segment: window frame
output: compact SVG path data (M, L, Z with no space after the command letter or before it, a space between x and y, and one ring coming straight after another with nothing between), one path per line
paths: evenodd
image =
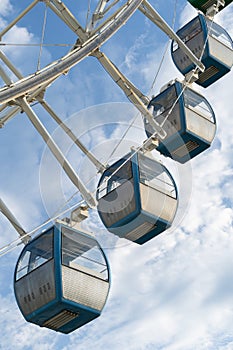
M109 275L109 268L107 260L105 255L101 247L97 241L94 237L88 237L87 235L77 231L78 236L83 238L85 244L86 239L88 245L88 240L93 241L94 244L90 247L92 248L82 251L82 248L79 255L72 251L74 259L75 260L80 257L85 260L85 259L93 264L93 266L101 265L103 267L103 271L99 271L98 269L94 269L84 264L75 262L71 266L72 259L68 263L64 261L64 255L63 257L64 248L67 250L64 246L65 238L70 239L65 235L68 234L75 233L75 231L63 226L61 229L61 248L60 252L61 258L61 265L67 267L76 271L82 272L91 276L105 281L109 281L110 276ZM101 262L84 256L81 256L93 248L98 250L99 256L101 256ZM82 243L72 240L78 245L76 246L82 247ZM102 275L102 277L99 277L94 273L98 274L98 273ZM90 273L86 270L90 269ZM93 270L93 275L91 272Z
M15 272L15 281L17 281L31 273L54 258L54 226L34 239L25 246L18 259ZM33 258L32 260L33 248L31 251L30 248L31 246L34 247L36 246L36 242L37 244L44 236L48 235L51 234L51 256L43 262L41 263L37 266L30 268L30 265L32 264ZM25 256L29 251L30 255L28 259L27 264L19 269L20 262L22 262ZM23 269L26 269L26 273L19 277L18 276L19 272ZM49 250L45 251L49 253ZM36 260L36 258L33 259Z

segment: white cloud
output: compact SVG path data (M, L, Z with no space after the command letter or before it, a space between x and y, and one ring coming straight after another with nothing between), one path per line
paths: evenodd
M232 6L229 6L228 8L223 11L220 12L216 17L216 22L220 24L223 28L227 30L231 36L232 37L233 37L232 20L233 11Z
M0 7L0 15L5 16L9 14L10 12L11 14L12 9L13 9L11 4L10 1L11 0L1 0Z
M178 20L179 22L180 27L181 27L187 23L194 18L197 14L197 12L195 8L188 3L187 3L184 9L180 15Z
M208 99L215 109L218 125L218 131L213 147L192 161L192 196L184 218L179 225L142 246L118 240L101 226L97 213L93 213L87 224L95 233L100 242L106 249L110 262L112 273L112 286L109 299L100 318L68 336L62 336L26 323L22 318L13 300L12 290L6 292L6 284L10 282L17 253L8 256L11 263L11 271L3 274L0 281L1 305L1 345L3 349L29 349L70 350L74 348L94 350L108 349L147 350L163 349L168 350L195 350L232 349L233 337L232 330L233 314L232 253L233 249L232 170L232 120L231 116L232 104L232 72L210 88L202 92ZM42 142L35 141L35 135L30 127L22 130L10 128L16 120L3 132L7 134L1 147L2 157L6 161L2 171L2 190L8 203L22 223L29 220L30 224L40 219L40 214L37 190L38 154L41 154ZM52 101L57 103L57 109L63 116L68 109L68 116L96 99L86 93L95 90L93 75L88 82L88 74L85 70L77 79L71 76L57 82L53 90L48 92ZM93 110L86 110L81 117L74 118L71 124L80 135L86 132L86 118L90 131L83 136L83 141L99 155L111 144L106 139L106 131L103 126L116 119L117 108L106 114L98 107ZM55 185L68 185L64 177L52 179L61 174L54 171L52 163L46 163L45 172L47 179L44 190L49 201L46 205L53 207L57 195ZM144 61L137 67L144 76L145 87L149 85L160 56L160 47L147 53L148 61ZM166 82L178 74L167 55L164 68L155 88L156 92ZM111 139L119 139L128 118L123 107L117 119L121 124L111 130ZM70 148L72 144L63 138L61 133L56 134L65 151L70 151L76 167L80 159L80 152L76 153ZM7 241L8 233L13 237L13 231L8 230L6 221L2 220L3 242ZM87 90L79 92L82 85L78 80L86 75L85 86ZM139 136L136 130L128 136L130 141ZM12 142L3 144L7 137L9 131ZM83 159L83 167L80 171L88 169L86 161ZM190 179L186 179L186 187L191 186ZM12 156L12 164L9 163L9 151ZM189 10L183 14L183 18L190 14ZM2 266L7 266L7 255ZM13 151L21 146L19 153ZM82 101L83 96L87 96L85 102ZM14 176L19 182L13 182ZM77 161L73 156L77 154Z
M44 330L43 334L39 332L36 326L26 324L25 321L19 312L12 297L7 296L6 298L0 297L0 300L2 305L1 309L2 311L0 319L0 324L2 329L4 329L4 332L1 332L1 343L0 348L7 350L11 350L13 348L18 350L23 349L30 349L37 350L42 348L47 350L55 348L55 343L54 336L48 331ZM33 338L33 344L31 343Z

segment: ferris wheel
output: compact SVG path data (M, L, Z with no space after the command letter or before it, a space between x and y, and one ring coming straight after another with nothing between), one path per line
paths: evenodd
M89 209L97 208L100 219L107 230L117 236L139 244L144 244L171 227L179 204L177 186L169 170L152 156L155 151L181 164L188 162L211 146L216 130L216 116L211 106L204 96L195 90L195 83L206 88L229 72L233 64L233 42L226 30L214 21L214 15L223 10L233 1L215 0L188 0L199 11L195 17L175 33L148 0L110 0L86 1L77 3L71 0L34 0L0 31L2 48L12 45L7 42L10 33L25 18L43 7L43 22L39 56L35 61L35 70L23 75L8 56L5 50L0 50L0 76L3 83L0 89L0 126L2 127L17 114L21 112L25 113L64 171L79 191L83 199L82 203L77 204L68 219L61 219L44 232L31 239L33 232L27 233L1 199L0 210L9 220L16 230L25 246L17 262L14 279L15 296L20 310L27 321L64 333L69 333L99 316L107 300L110 286L109 264L106 255L94 236L82 228L80 223L87 218ZM133 148L122 157L110 165L102 162L92 153L86 147L46 101L46 92L58 78L69 73L74 66L89 56L95 58L141 114L147 138L139 147ZM157 96L149 97L133 84L109 58L102 47L138 10L172 40L171 53L174 64L184 77L182 81L175 79L163 86ZM40 104L48 114L90 160L101 175L95 195L88 190L85 184L85 179L81 179L41 121L34 108L35 103ZM43 65L42 54L46 29L46 19L50 12L74 38L72 45L64 44L56 44L62 49L60 56Z

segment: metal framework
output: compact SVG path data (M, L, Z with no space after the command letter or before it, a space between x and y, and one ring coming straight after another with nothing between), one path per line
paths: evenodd
M0 197L0 211L9 221L18 233L20 237L24 237L26 234L25 230L23 228L17 220L13 214L6 205ZM25 240L27 241L30 237L25 238L27 239L22 238L25 242Z
M147 107L149 100L138 88L133 85L100 49L101 45L105 42L127 22L137 9L172 39L174 39L196 66L198 71L206 69L200 61L186 46L151 5L147 0L99 0L93 12L87 14L88 20L85 27L81 25L75 16L61 0L35 0L26 8L10 23L0 32L0 41L8 31L14 26L37 5L42 2L76 35L77 39L72 48L66 55L28 76L24 77L12 63L6 55L0 50L0 69L0 75L5 84L0 90L0 111L3 115L0 119L0 127L2 127L20 111L24 111L70 179L79 190L88 207L96 207L95 199L85 186L37 116L31 105L35 101L40 103L48 113L69 136L96 167L99 172L103 172L106 168L78 139L71 130L52 109L46 101L44 97L46 90L58 77L67 72L75 65L88 56L95 56L107 72L122 90L128 98L155 129L160 140L167 136L165 131L154 119ZM16 223L15 219L6 208L3 203L0 203L0 210L8 217L12 224ZM19 235L26 234L17 222L16 226ZM8 73L9 69L16 79L15 83Z

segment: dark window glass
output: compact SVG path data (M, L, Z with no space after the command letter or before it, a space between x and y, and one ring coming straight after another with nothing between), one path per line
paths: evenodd
M33 241L27 245L23 253L18 262L16 276L17 280L40 266L45 263L53 257L53 228L51 230L43 234Z
M125 160L125 162L119 162L115 165L110 167L103 178L100 185L99 184L98 195L98 200L124 183L132 178L132 167L131 160Z

